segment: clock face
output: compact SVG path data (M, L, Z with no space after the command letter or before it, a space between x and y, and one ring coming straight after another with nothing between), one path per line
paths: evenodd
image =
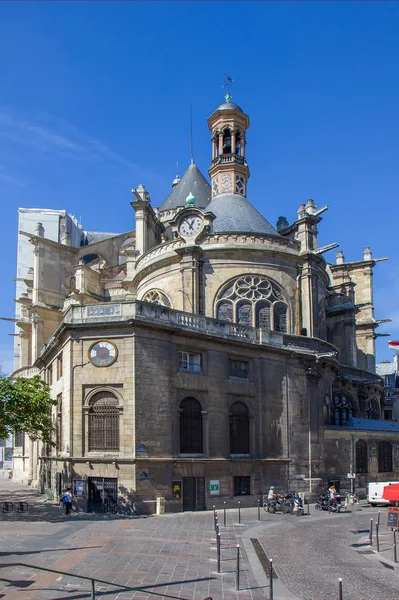
M95 342L90 348L89 351L89 358L91 362L94 366L101 367L105 367L110 365L116 360L117 356L117 348L113 343L105 341Z
M203 224L201 217L197 216L191 216L184 218L181 222L179 227L179 231L182 235L187 236L193 236L197 234L201 231Z

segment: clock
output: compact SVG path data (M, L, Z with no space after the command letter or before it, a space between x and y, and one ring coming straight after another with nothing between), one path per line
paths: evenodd
M109 366L114 363L117 358L118 354L117 347L112 343L105 340L93 343L90 348L88 353L90 362L97 367L105 367Z
M201 217L197 215L191 215L193 216L188 216L183 219L180 223L179 228L179 233L184 236L189 237L197 235L201 230L203 226L203 221Z

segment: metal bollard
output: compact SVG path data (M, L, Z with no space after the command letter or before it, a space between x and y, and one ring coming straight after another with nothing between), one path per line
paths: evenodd
M330 516L331 513L331 503L329 498L328 503L328 512Z
M241 520L240 505L240 501L238 501L238 523L241 524Z
M217 514L216 512L215 505L213 505L213 509L214 517L215 518Z
M379 523L377 518L376 527L376 538L377 552L381 551L380 550L379 537Z
M307 497L307 516L310 516L310 497Z
M224 502L224 527L226 527L226 502Z
M373 544L373 519L371 519L370 522L370 526L369 541L369 545L372 546Z
M379 510L377 520L377 524L379 527L380 523L380 519L381 513Z
M394 530L393 535L393 542L394 558L394 562L397 563L397 554L396 537L396 530Z
M217 533L217 569L219 574L220 572L221 554L221 544L220 535L221 534Z
M91 600L95 600L95 580L91 580Z
M269 596L270 600L274 600L273 581L273 561L274 560L270 559L269 564L270 571L269 575L270 591Z
M236 590L239 590L240 584L240 547L241 546L237 545L236 565Z
M258 511L258 521L262 520L261 519L260 514L260 500L257 501Z
M339 600L343 600L343 595L342 582L342 578L340 578L338 579L339 587Z

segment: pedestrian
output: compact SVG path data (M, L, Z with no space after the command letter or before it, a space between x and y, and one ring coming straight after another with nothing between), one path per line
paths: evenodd
M65 515L71 515L72 513L72 495L71 488L67 488L63 495L62 500L65 510Z

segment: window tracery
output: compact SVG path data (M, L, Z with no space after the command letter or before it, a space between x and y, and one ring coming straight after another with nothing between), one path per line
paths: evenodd
M337 396L334 397L333 403L334 419L333 424L337 426L342 426L346 424L351 418L356 416L356 412L354 404L352 400L344 395Z
M284 333L288 332L288 306L282 293L275 284L266 278L259 276L248 275L239 277L234 282L229 282L219 295L216 306L216 318L229 322L275 330Z
M149 290L144 296L142 299L144 301L160 305L168 307L171 307L171 303L168 297L164 293L159 290L153 289L154 290Z

